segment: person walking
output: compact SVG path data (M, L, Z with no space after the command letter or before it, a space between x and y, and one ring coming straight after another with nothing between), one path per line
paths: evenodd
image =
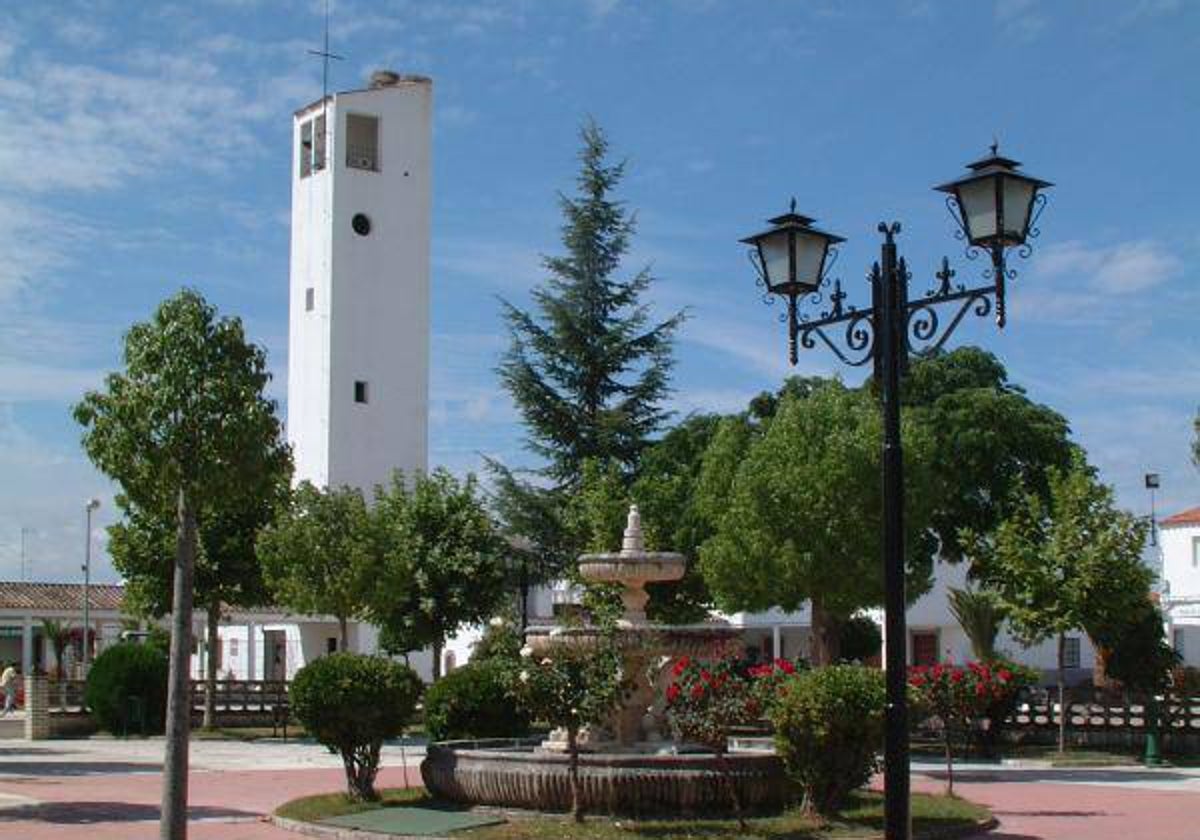
M4 702L3 715L7 716L15 710L17 695L17 672L14 664L9 664L0 674L0 688L4 693Z

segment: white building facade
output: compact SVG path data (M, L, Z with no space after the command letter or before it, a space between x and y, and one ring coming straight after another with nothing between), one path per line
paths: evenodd
M1166 625L1167 638L1187 666L1200 667L1200 507L1196 507L1161 520L1158 538L1161 553L1163 590L1162 603Z

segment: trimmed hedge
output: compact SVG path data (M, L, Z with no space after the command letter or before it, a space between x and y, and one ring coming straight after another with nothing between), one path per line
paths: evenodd
M158 647L126 642L108 647L97 656L88 674L85 692L85 703L101 728L115 734L140 733L155 734L163 732L166 712L168 673L168 659Z
M474 661L445 675L425 691L424 712L426 732L432 741L477 738L520 737L528 736L530 723L529 716L516 705L508 694L505 679L506 663L496 659Z
M374 787L382 741L401 735L421 693L422 682L412 669L383 657L349 653L335 653L316 659L298 671L292 683L289 696L294 715L317 741L342 757L346 774L349 794L355 800L373 801L379 799Z
M789 775L803 789L806 807L824 815L834 814L844 806L850 793L868 783L878 764L878 752L882 746L886 695L883 671L857 666L837 665L804 672L789 680L771 712L777 751Z

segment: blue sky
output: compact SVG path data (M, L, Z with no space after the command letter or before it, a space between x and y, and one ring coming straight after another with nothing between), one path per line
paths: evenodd
M1200 402L1199 271L1196 139L1200 134L1200 6L1183 0L830 3L580 0L532 2L333 0L332 88L355 88L376 67L429 74L436 81L431 461L462 471L477 468L481 453L524 463L516 417L492 370L505 341L496 296L523 302L540 277L539 254L555 252L559 220L554 191L571 188L580 120L594 115L631 167L622 193L641 219L629 270L650 262L659 279L650 300L661 314L692 307L678 344L675 406L680 412L733 410L786 375L784 329L757 296L739 239L797 197L800 209L847 238L836 273L864 300L861 276L877 252L876 222L902 220L901 244L923 289L944 252L967 280L979 265L965 262L939 195L928 190L983 153L993 136L1032 172L1055 182L1036 249L1010 294L1010 328L999 334L988 320L965 324L953 340L995 350L1033 397L1061 410L1125 505L1146 512L1143 472L1161 472L1160 512L1200 504L1200 473L1189 462L1190 423ZM96 535L113 516L112 488L83 458L68 406L118 363L121 332L184 283L198 287L225 312L241 315L270 355L276 397L284 400L291 111L320 95L320 64L305 53L321 39L321 3L277 0L213 0L178 3L56 0L0 10L0 389L0 579L17 577L21 527L37 578L75 580L83 550L83 500L101 496ZM839 369L827 352L804 354L796 372L830 374ZM101 547L95 576L115 578Z

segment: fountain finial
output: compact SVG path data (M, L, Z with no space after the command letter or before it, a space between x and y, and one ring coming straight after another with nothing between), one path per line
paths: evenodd
M621 554L626 556L643 554L645 550L643 534L641 528L640 513L636 504L631 504L629 509L626 528L624 532Z

